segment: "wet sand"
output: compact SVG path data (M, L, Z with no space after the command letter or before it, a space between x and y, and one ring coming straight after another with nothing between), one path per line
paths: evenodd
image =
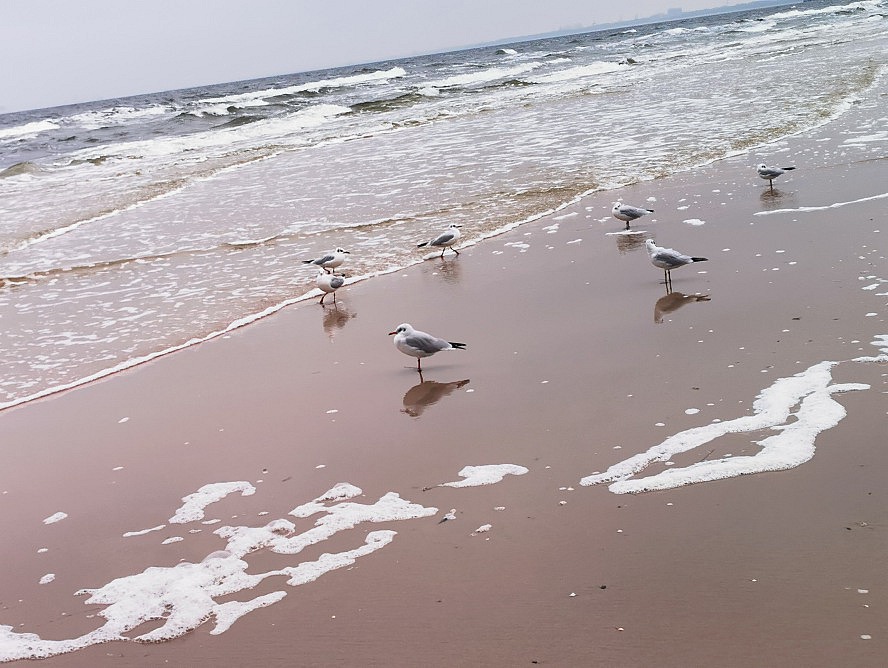
M95 383L0 413L3 590L0 596L0 623L53 639L76 637L103 622L74 592L152 567L197 561L226 545L210 525L168 523L184 496L211 482L250 481L258 490L251 496L232 495L206 508L207 518L259 527L345 481L359 486L369 504L388 492L439 511L435 517L361 525L292 557L258 551L246 558L254 573L357 547L370 530L396 530L392 544L306 585L290 588L274 577L228 601L286 589L285 600L247 614L222 635L211 636L212 622L165 643L110 642L46 660L51 666L238 665L328 665L875 666L887 654L883 556L888 548L885 365L843 362L878 353L872 338L886 332L883 296L863 287L887 276L883 253L885 198L806 213L756 213L861 200L885 192L885 161L817 161L840 141L841 123L817 135L786 140L777 159L812 163L776 181L772 192L754 173L752 155L721 161L694 172L592 197L539 221L403 271L349 286L337 292L337 306L302 303L227 335ZM848 413L838 425L817 435L814 459L796 468L634 495L615 495L604 485L581 487L579 481L688 428L747 415L762 389L825 360L844 361L833 369L834 383L868 383L872 389L833 395ZM413 361L396 351L387 333L403 321L469 347L426 359L422 387ZM755 453L765 433L739 433L674 458L674 465ZM642 246L645 238L711 260L674 271L671 296ZM529 473L480 487L445 488L465 465L508 464L525 466ZM648 235L623 235L609 208L617 197L656 212L632 225ZM42 522L58 510L69 516L53 525ZM162 525L163 529L130 538L122 534ZM438 523L451 507L458 519Z

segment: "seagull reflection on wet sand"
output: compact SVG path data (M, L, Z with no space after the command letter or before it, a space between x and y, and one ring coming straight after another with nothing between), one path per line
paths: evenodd
M436 381L422 381L408 390L405 394L403 400L404 408L400 411L414 417L419 417L425 410L453 392L469 383L469 379L443 383Z
M617 248L620 254L626 254L644 248L644 244L647 237L643 231L634 231L630 233L613 234Z
M764 189L760 195L760 200L762 205L765 210L772 210L778 208L795 208L798 204L797 193L790 191L786 191L778 189Z
M445 258L438 258L433 262L425 263L424 272L434 277L442 279L446 283L454 284L459 283L461 279L462 269L458 256L449 256Z
M656 301L654 311L654 319L655 323L662 324L664 315L672 313L687 304L702 301L710 301L710 296L698 294L688 295L680 292L670 291L667 294L661 297Z
M336 303L332 305L323 305L323 314L322 325L324 330L328 337L332 340L335 335L336 331L344 327L350 319L355 318L358 314L351 311L340 303Z

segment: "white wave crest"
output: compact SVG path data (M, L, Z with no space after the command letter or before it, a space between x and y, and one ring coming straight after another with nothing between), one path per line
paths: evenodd
M58 129L60 126L55 122L48 120L36 121L4 129L0 129L0 140L7 139L19 138L31 135L36 135L42 132Z

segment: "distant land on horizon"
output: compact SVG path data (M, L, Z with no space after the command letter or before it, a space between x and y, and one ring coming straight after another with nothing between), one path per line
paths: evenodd
M707 15L725 14L779 6L801 4L811 0L755 0L734 5L726 5L699 10L685 11L679 8L670 9L666 12L636 19L583 26L572 26L549 32L506 38L465 47L467 49L491 46L497 46L556 37L643 25L660 22L669 22Z

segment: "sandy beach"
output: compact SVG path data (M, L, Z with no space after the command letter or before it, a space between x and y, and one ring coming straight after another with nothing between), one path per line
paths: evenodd
M852 360L879 355L874 339L885 332L885 159L858 161L843 151L864 110L854 110L820 130L779 142L773 162L795 162L799 168L769 185L755 175L756 156L740 155L688 173L594 195L540 220L396 273L345 286L334 305L302 302L226 335L91 384L0 412L4 464L0 480L5 577L0 604L0 624L50 640L73 639L103 625L102 609L74 593L154 568L198 562L227 543L213 531L224 525L258 527L285 517L305 532L315 520L287 514L346 481L363 492L352 501L369 505L391 492L427 510L424 517L363 523L289 555L258 548L244 557L250 574L280 569L361 547L370 532L395 531L388 545L296 587L275 576L216 602L243 601L285 590L286 595L242 617L216 636L211 620L166 642L109 641L50 658L49 666L245 665L360 666L878 666L888 651L883 556L888 548L885 364ZM847 412L834 427L813 432L814 457L793 468L634 494L579 483L686 430L752 415L755 398L774 384L829 360L832 382L850 387L830 395ZM731 433L645 469L639 476L755 454L770 428ZM413 359L398 353L387 333L402 322L469 346L424 360L422 384ZM188 522L170 522L186 497L208 484L247 481L255 493L229 493ZM710 260L675 270L670 295L643 248L645 238ZM492 484L452 488L464 467L497 464L527 468ZM609 211L616 198L656 210L625 233ZM155 620L127 633L131 638L161 626ZM453 507L456 520L439 521Z

